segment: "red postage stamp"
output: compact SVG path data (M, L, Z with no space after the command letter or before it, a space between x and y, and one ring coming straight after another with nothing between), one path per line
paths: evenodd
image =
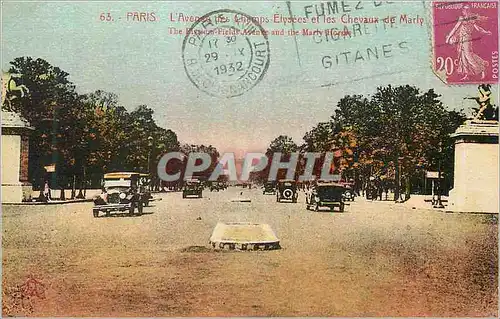
M433 3L432 11L433 17L433 70L446 84L453 84L498 83L498 1L480 2L450 2L441 1Z

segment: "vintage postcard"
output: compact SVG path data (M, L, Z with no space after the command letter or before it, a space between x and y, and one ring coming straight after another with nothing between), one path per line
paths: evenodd
M1 125L2 317L498 317L498 256L499 166L498 1L7 1L1 1L1 32L2 106Z

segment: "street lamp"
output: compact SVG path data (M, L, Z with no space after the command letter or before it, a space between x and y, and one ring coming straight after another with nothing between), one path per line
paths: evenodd
M80 150L79 154L80 158L80 163L79 163L82 167L82 172L79 191L78 195L75 197L78 199L82 199L86 198L86 161L88 146L88 142L85 140L88 136L88 131L86 128L83 133L84 139L79 142Z
M436 205L434 205L434 208L445 208L444 204L443 206L441 195L442 197L441 174L442 176L441 171L442 151L442 143L440 140L439 145L438 165L438 197Z
M153 151L154 139L152 136L148 136L148 149L149 147L148 154L148 166L149 184L149 189L151 192L152 188L152 165Z
M43 172L41 176L41 183L40 194L38 200L44 202L52 198L50 186L48 188L47 199L44 193L45 189L45 183L49 184L49 179L51 176L52 187L56 188L57 180L57 171L54 169L49 170L44 166L50 161L50 167L56 167L58 160L57 135L57 129L59 120L56 114L56 104L52 103L53 110L52 117L47 117L40 119L40 123L44 129L50 128L50 137L47 133L47 138L43 140L46 141L49 146L50 160L46 158L41 160L41 167L43 167ZM64 200L64 192L62 192L62 197Z
M401 187L402 167L402 162L404 159L404 157L400 156L399 155L398 160L397 167L395 168L397 171L397 173L395 177L396 181L395 179L396 186L395 184L395 189L397 193L395 197L397 197L395 201L397 203L401 203L403 202L402 197L402 191L403 191Z

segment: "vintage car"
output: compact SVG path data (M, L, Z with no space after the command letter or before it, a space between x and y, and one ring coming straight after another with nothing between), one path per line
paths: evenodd
M266 182L263 186L263 194L270 194L275 195L276 193L276 183L272 182Z
M297 189L297 183L295 180L285 179L283 180L279 180L276 187L276 200L277 202L281 202L283 200L287 200L293 202L291 203L296 203L297 201L298 196Z
M345 187L339 183L331 182L325 183L318 183L307 193L306 198L306 208L309 209L313 208L316 211L318 211L320 207L328 207L332 212L336 206L343 213L345 205L343 195L345 191Z
M222 190L224 190L228 187L222 182L212 182L209 187L211 192L216 191L218 192Z
M108 217L111 212L127 212L132 216L137 208L137 214L142 214L145 203L149 202L151 194L148 192L142 192L139 182L141 173L129 172L115 172L113 173L108 173L104 175L104 181L102 193L93 198L94 203L93 212L93 217L99 217L99 213L104 212Z
M189 180L184 183L182 196L183 198L187 198L189 196L197 196L198 198L202 198L203 185L200 180L192 179L194 180Z

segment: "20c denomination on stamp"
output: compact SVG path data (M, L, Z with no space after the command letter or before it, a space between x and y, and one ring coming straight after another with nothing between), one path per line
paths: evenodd
M498 83L498 1L480 2L441 2L434 2L432 7L433 19L433 70L446 84L465 84Z
M210 95L222 97L235 97L243 94L259 83L265 75L270 63L270 50L267 31L260 25L257 19L238 11L226 9L221 9L207 14L201 17L189 28L182 45L182 54L185 71L190 80L196 87Z

